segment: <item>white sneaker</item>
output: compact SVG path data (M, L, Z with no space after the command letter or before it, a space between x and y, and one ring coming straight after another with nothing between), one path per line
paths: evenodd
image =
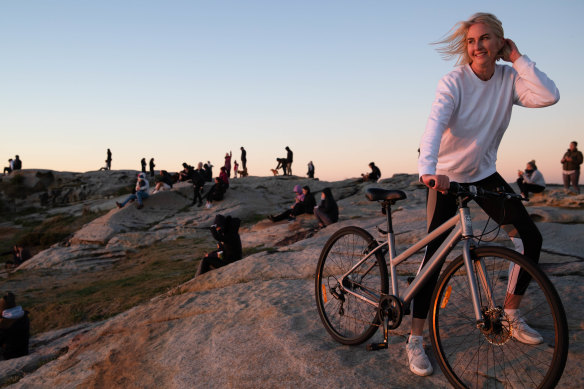
M415 374L421 376L427 376L433 374L433 368L427 356L423 347L423 336L410 336L410 337L406 346L406 350L408 357L410 370Z
M536 330L532 328L518 314L515 316L509 316L510 321L512 329L512 337L522 343L531 345L535 345L543 343L543 338Z
M204 206L208 209L212 207L212 204L210 203L206 203L206 206Z

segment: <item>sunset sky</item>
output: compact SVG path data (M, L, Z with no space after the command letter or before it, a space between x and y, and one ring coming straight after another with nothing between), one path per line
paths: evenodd
M498 169L508 181L533 158L549 183L561 182L561 158L571 140L578 140L584 150L582 131L584 76L584 46L580 38L584 1L407 1L279 1L275 0L205 1L0 1L0 163L5 167L8 159L19 153L25 167L82 172L102 168L108 146L113 152L113 169L139 169L139 159L155 157L157 169L178 171L182 162L211 161L215 166L222 164L225 153L231 149L239 162L241 145L247 149L250 175L267 175L288 145L294 152L293 173L305 176L307 161L314 161L317 177L330 181L361 175L374 160L386 178L395 173L416 173L417 150L439 79L455 65L442 59L430 43L441 39L455 23L477 12L493 12L503 23L505 34L557 84L562 98L557 105L542 109L514 108L510 126L499 150Z

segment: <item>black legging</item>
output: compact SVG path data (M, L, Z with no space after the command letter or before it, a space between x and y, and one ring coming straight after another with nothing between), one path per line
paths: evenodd
M524 177L519 177L516 182L522 194L523 193L527 198L529 195L529 193L540 193L544 191L545 187L543 186L530 183L526 183L523 178Z
M485 199L475 199L479 206L496 222L503 227L511 238L525 237L522 240L524 250L523 254L538 264L542 242L542 236L523 205L519 200ZM456 214L457 210L456 197L449 195L444 195L434 190L428 190L427 201L427 232L431 232ZM426 319L432 294L438 279L439 271L437 271L422 288L414 299L413 316L420 319ZM494 192L498 187L507 192L513 192L513 190L497 172L492 175L472 184ZM427 246L422 266L428 261L450 233L448 230ZM529 276L521 270L514 294L521 295L525 292L530 280Z

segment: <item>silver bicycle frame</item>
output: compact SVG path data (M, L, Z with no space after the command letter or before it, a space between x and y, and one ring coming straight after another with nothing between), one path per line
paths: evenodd
M472 222L469 208L465 206L459 209L459 214L454 216L430 233L417 243L411 246L398 256L396 255L395 234L389 230L387 234L387 241L377 246L351 268L341 279L345 278L377 252L387 245L389 246L389 253L390 259L389 264L392 289L392 294L402 300L404 306L408 306L414 297L429 279L432 274L440 269L449 254L458 243L463 240L462 252L467 273L474 311L477 322L482 321L482 316L477 283L475 277L475 273L470 252L471 240L473 235ZM412 256L442 234L452 229L448 236L426 264L419 272L401 297L399 293L397 277L397 266ZM492 294L490 284L484 264L481 262L478 269L479 278L489 300ZM378 302L349 290L345 292L357 298L374 306L378 306Z

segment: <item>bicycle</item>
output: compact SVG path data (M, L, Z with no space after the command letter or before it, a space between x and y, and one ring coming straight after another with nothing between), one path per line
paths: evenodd
M315 279L315 292L318 312L326 330L336 341L348 345L359 345L371 338L378 328L383 328L383 342L368 345L369 351L388 348L388 331L398 328L404 315L409 314L410 303L423 284L445 264L447 257L458 243L462 243L462 254L450 262L440 275L432 297L429 313L429 328L432 348L441 370L454 387L555 387L563 372L568 352L568 330L565 312L560 298L549 278L525 256L507 248L490 245L477 247L468 202L479 197L497 197L503 201L520 200L521 196L512 193L492 192L451 182L450 193L456 196L459 213L397 256L390 206L407 197L403 191L371 188L366 191L366 197L371 201L379 201L387 220L387 231L377 229L387 237L386 241L378 243L369 232L359 227L344 227L333 234L326 243L319 258ZM544 340L539 344L524 344L514 338L518 323L504 309L509 302L510 266L518 266L531 280L521 300L521 315L528 324L539 332ZM421 250L429 243L448 230L452 230L442 245L415 277L409 277L410 284L401 295L399 290L397 266ZM385 257L389 253L389 276ZM393 288L389 292L389 279Z

